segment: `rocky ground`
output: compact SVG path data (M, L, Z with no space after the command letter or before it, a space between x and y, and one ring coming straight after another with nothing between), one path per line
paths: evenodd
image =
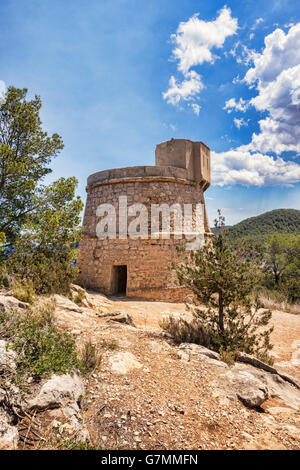
M84 300L84 307L79 307L64 297L56 296L57 306L54 320L61 331L67 331L75 335L79 349L89 338L96 345L102 357L101 364L87 378L66 376L54 377L37 385L30 386L26 401L22 406L27 415L9 422L7 441L20 448L56 448L77 441L87 441L94 447L108 449L300 449L300 430L300 386L298 380L289 379L288 374L299 380L300 338L300 316L274 311L273 320L275 328L273 333L275 369L270 372L249 364L238 362L232 367L219 360L218 354L199 346L186 344L175 346L165 335L159 327L159 321L165 315L180 315L185 313L185 305L122 299L118 298L110 299L95 293L89 293ZM1 424L8 397L2 399L0 394L0 446L1 442Z

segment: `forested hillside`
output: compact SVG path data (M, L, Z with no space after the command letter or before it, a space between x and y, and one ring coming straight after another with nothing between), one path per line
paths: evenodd
M231 227L228 228L230 238L239 238L254 235L260 235L276 233L287 234L300 234L300 210L292 209L277 209L272 211L267 212L255 217L248 218Z

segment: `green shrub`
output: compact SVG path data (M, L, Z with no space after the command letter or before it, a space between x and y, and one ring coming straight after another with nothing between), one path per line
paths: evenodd
M194 294L193 305L191 309L194 319L189 326L183 320L179 325L179 331L193 338L193 332L197 333L192 341L205 346L210 342L210 347L216 351L224 350L241 351L251 354L263 360L272 361L269 352L273 347L270 342L270 335L273 329L270 325L272 312L268 310L263 310L262 305L257 296L252 295L261 283L261 274L257 266L253 262L248 250L243 247L239 249L234 249L229 245L227 232L224 228L224 219L219 212L219 217L215 222L215 236L201 248L194 251L190 251L182 262L173 266L176 271L179 284L191 290ZM174 327L174 323L168 326L169 330ZM179 333L177 328L175 334Z
M28 302L26 303L34 304L33 303L35 299L35 291L34 286L32 280L27 280L22 283L18 281L13 284L12 291L12 295L19 300L23 302Z
M68 439L58 444L58 449L61 450L101 450L101 447L96 447L85 441L77 441L73 439Z
M220 351L219 349L220 358L222 361L229 365L229 366L234 365L235 359L235 354L237 354L228 347L226 349L221 346Z
M44 326L43 328L37 319L30 317L18 324L15 338L13 348L18 354L17 361L17 369L20 374L28 373L38 378L43 377L50 376L55 373L58 374L63 374L73 370L80 369L81 365L78 358L74 340L67 334L61 334L52 326Z
M6 338L10 341L12 349L17 352L16 367L16 375L18 380L27 375L31 375L38 379L56 374L61 374L83 369L82 363L79 359L74 341L70 335L60 333L53 324L53 313L55 306L54 300L50 300L39 307L34 308L25 313L15 312L13 311L0 313L0 336Z
M76 293L72 295L71 300L79 306L84 306L83 300L85 299L86 294L84 290L85 289L79 289Z
M100 365L102 357L98 354L96 346L90 340L86 342L85 343L83 349L81 353L81 367L83 372L90 372L92 371Z
M118 348L118 344L116 340L114 339L113 339L109 341L105 340L103 340L101 344L102 348L109 350L116 350Z
M76 256L76 250L66 249L55 249L42 252L35 250L35 248L19 246L19 250L8 258L7 266L10 273L22 279L29 275L31 284L37 294L54 294L59 293L65 295L70 295L70 285L76 278L78 274L78 269L72 265Z

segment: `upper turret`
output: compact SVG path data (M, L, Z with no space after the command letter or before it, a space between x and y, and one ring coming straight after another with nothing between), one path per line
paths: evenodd
M186 139L170 139L172 140L161 143L156 146L155 156L156 160L156 166L170 166L187 169L187 179L203 183L206 190L211 181L210 170L210 149L202 142L196 142Z

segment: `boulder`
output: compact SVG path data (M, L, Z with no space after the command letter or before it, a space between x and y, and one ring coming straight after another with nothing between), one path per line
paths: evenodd
M84 309L83 308L78 306L77 304L66 297L56 294L54 296L56 303L57 308L61 308L60 309L73 311L79 313L83 313L84 311Z
M17 356L15 352L9 348L9 346L7 342L3 340L0 340L0 371L4 372L5 369L12 370L16 369L16 362L15 364L16 356Z
M59 376L53 375L49 381L44 383L40 391L36 397L28 401L26 408L31 410L33 409L42 410L52 408L58 408L74 402L77 403L82 395L84 394L84 386L82 381L78 375L74 374L73 376L69 374Z
M267 386L265 382L257 378L252 374L245 370L235 370L227 373L227 375L230 379L235 390L238 398L244 405L250 408L254 408L259 406L267 400L269 396L269 391Z
M267 364L252 356L243 352L238 352L236 355L236 361L243 363L249 364L257 368L275 375L277 375L283 379L284 381L288 382L298 389L300 389L300 382L296 379L287 374L284 374L268 364Z
M205 356L211 359L220 360L220 357L218 353L207 348L203 346L191 343L181 343L179 347L179 350L183 350L190 353L190 354L195 355Z
M125 374L132 370L142 368L143 366L132 353L124 351L114 353L109 359L110 366L112 371L118 374Z
M12 296L6 295L0 295L0 311L3 312L9 310L13 310L27 309L29 306L29 304L21 301Z
M16 450L18 445L19 439L18 431L16 427L10 424L10 418L8 414L4 410L0 408L0 450Z
M282 378L280 374L274 373L270 373L260 369L258 369L250 365L236 363L234 367L234 371L249 372L258 380L266 384L268 388L270 397L271 397L282 402L287 406L293 408L294 410L298 410L300 405L300 391L296 386Z
M128 313L119 312L115 312L118 314L112 314L112 319L111 317L110 321L115 322L126 324L130 326L136 327L132 318Z

